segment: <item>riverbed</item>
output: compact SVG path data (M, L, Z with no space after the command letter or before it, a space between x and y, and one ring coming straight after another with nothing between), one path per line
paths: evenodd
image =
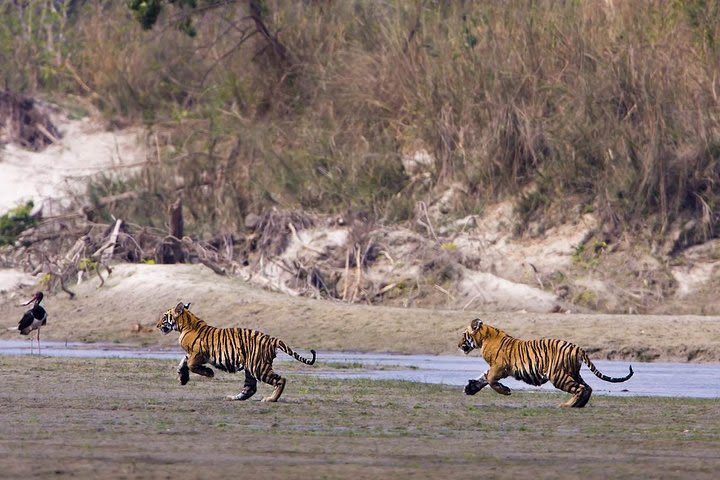
M462 387L471 378L476 378L487 369L487 364L476 355L407 355L388 353L328 352L319 351L315 367L302 368L293 373L306 374L335 379L358 378L377 380L400 380ZM608 383L597 378L585 366L581 372L584 379L593 389L594 394L618 396L643 396L709 398L720 398L720 364L709 364L644 362L632 364L635 375L625 383ZM41 355L52 357L166 359L175 363L184 355L179 348L168 349L146 348L121 344L107 344L68 342L41 342ZM31 355L30 342L26 340L2 340L0 344L0 355ZM596 367L604 374L615 377L626 376L629 362L595 361ZM554 389L549 383L537 388L509 378L502 382L513 390ZM291 361L292 359L280 353L276 361ZM35 344L32 354L39 353Z

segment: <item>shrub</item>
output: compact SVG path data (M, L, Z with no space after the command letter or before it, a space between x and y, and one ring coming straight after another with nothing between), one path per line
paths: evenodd
M413 203L456 183L463 183L468 207L542 186L518 202L523 223L553 207L569 211L569 202L592 210L615 231L648 228L662 237L675 224L696 220L700 225L698 239L718 236L720 217L720 117L716 116L720 9L715 2L562 2L558 1L462 2L282 2L278 0L218 3L154 1L164 9L150 12L154 29L144 31L125 2L84 2L51 24L52 35L33 29L41 41L26 34L29 10L4 6L0 32L0 56L18 68L4 70L7 84L85 93L110 116L142 119L161 137L158 161L143 174L143 188L158 198L173 198L179 191L193 200L195 220L208 228L234 228L248 210L278 206L336 212L357 205L388 221L409 219ZM420 183L406 175L399 160L404 149L420 140L435 161L428 178ZM50 71L47 82L38 80L43 69ZM47 8L64 2L37 2Z
M29 201L24 204L17 206L1 216L0 217L0 246L7 245L11 245L15 243L18 237L22 232L36 223L35 219L30 214L34 205L32 201Z

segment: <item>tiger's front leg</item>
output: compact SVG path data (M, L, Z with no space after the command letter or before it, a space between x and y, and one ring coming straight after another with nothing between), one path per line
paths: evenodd
M187 354L181 361L178 367L177 371L179 379L181 385L187 384L189 380L189 368L187 364L188 359Z
M487 378L487 372L481 376L477 379L472 379L468 380L468 384L464 388L464 393L467 395L474 395L480 391L483 388L488 385Z
M511 395L511 390L507 387L499 382L499 381L507 376L503 370L495 370L492 368L488 370L486 375L487 381L490 387L495 391L500 394L505 395Z
M211 378L215 377L214 376L214 371L210 368L203 365L209 360L205 357L196 355L187 359L187 363L190 371L199 375Z
M204 365L194 365L189 367L192 372L206 377L213 378L214 376L214 372L211 368L203 366Z

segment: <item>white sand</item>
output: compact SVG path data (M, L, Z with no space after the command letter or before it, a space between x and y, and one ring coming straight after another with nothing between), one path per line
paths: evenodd
M71 192L82 192L89 177L98 174L114 175L127 173L139 167L145 161L146 155L142 140L143 130L135 128L114 132L107 132L98 123L87 118L73 121L59 116L52 119L62 134L61 142L38 152L29 151L12 144L0 145L0 215L31 199L37 207L42 206L44 216L56 214L52 200L61 202ZM8 269L0 269L0 291L10 290L20 286L35 284L33 277L19 271Z
M142 131L138 129L129 129L116 132L105 132L100 125L90 119L86 118L78 121L63 120L56 124L63 136L60 144L52 145L40 152L25 150L14 144L0 146L0 212L4 212L27 200L33 200L37 206L51 198L57 199L65 196L69 190L83 188L88 177L99 173L112 174L124 173L145 161L145 150L142 144Z

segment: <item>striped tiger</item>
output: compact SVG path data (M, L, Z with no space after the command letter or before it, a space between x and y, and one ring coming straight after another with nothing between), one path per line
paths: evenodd
M609 377L601 373L590 360L586 352L572 343L559 339L519 340L499 329L485 324L479 319L474 319L462 335L458 347L466 354L479 347L482 356L489 365L487 372L478 378L469 380L464 389L465 394L474 395L487 385L500 394L510 395L510 389L498 381L511 375L516 379L532 385L539 386L549 381L557 388L573 395L569 400L559 406L581 408L586 405L593 391L580 376L581 363L585 363L596 376L604 381L616 383L626 381L632 377L634 372L631 365L627 376L620 378Z
M281 340L255 330L239 328L217 328L209 325L191 312L190 305L181 303L166 311L156 325L164 335L174 330L180 332L179 343L186 353L178 367L180 385L188 384L190 371L206 377L214 377L214 370L203 365L208 363L221 370L232 373L245 369L245 379L244 388L239 394L226 397L231 400L247 400L257 392L257 379L274 387L272 394L262 400L268 402L276 402L281 395L286 384L286 379L274 372L272 365L277 349L281 350L299 361L308 365L314 364L316 359L316 351L311 349L312 359L308 360L295 352Z

